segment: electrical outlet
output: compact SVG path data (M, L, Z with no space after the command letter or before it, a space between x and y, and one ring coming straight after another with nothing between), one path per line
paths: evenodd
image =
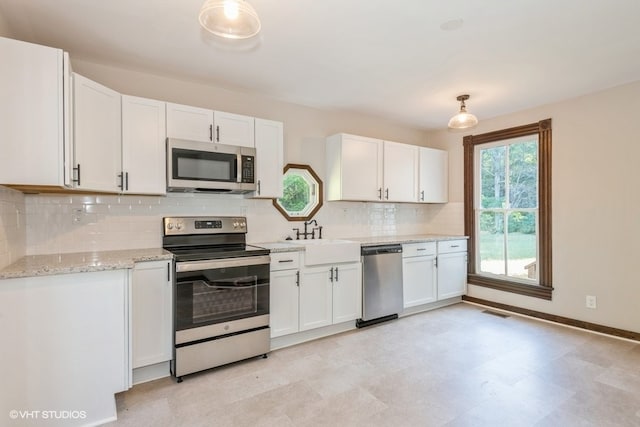
M78 224L82 223L82 220L84 212L83 208L73 208L72 215L72 223L74 224Z
M597 301L596 296L587 295L586 298L586 307L592 309L596 309L597 307Z

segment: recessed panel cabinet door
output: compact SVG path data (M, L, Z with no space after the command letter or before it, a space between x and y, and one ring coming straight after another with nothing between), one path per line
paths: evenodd
M172 360L172 347L173 327L172 308L173 295L171 273L171 261L137 262L133 270L132 289L132 313L131 317L132 343L132 368L137 368L167 361Z
M218 111L214 111L214 141L221 144L249 147L255 147L255 135L254 131L255 125L253 117Z
M449 253L438 254L437 261L437 274L438 300L459 296L466 294L467 282L467 256L466 252Z
M167 121L167 137L195 141L210 142L214 142L213 115L213 110L185 105L171 103L167 103L166 107L167 109L166 117Z
M384 144L384 192L383 197L384 201L405 202L417 202L418 165L418 147L411 145L385 141Z
M74 121L75 167L80 169L75 178L80 180L76 184L76 188L86 190L109 192L121 192L121 180L119 176L122 170L121 131L121 94L82 76L74 73L73 77L74 97Z
M166 148L165 103L160 101L123 95L122 100L122 145L123 149L122 158L123 170L125 174L125 193L142 194L157 194L162 195L166 193Z
M443 150L419 147L419 191L418 198L420 202L429 203L446 203L448 200L448 153Z
M299 274L298 270L284 270L282 271L272 271L270 278L270 318L271 338L298 332L299 301L298 282Z
M256 170L257 188L255 197L266 198L281 198L283 195L283 123L274 121L255 118L255 125Z
M411 307L436 301L437 297L435 255L426 255L407 258L403 258L403 296L404 308Z
M362 286L361 263L351 263L347 264L339 264L334 266L333 281L333 315L332 319L334 324L357 319L361 317L362 307Z
M330 266L323 266L319 267L306 268L301 271L299 300L300 308L300 331L307 330L330 325L332 324L332 285L329 279Z

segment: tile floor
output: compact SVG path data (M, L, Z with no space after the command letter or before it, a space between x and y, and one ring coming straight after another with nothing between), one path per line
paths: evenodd
M640 426L640 343L625 341L516 316L505 318L483 313L484 308L464 303L272 352L268 359L255 359L189 376L180 385L168 378L140 385L117 396L118 420L114 426L498 426Z

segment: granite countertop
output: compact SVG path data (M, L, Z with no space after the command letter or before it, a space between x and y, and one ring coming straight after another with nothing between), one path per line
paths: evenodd
M351 240L359 242L363 246L369 246L379 244L395 244L431 242L453 240L464 239L468 239L468 236L460 235L451 235L429 234L423 234L419 235L391 236L379 236L356 238L349 238L344 240Z
M364 246L368 246L380 244L403 243L412 243L431 242L464 239L468 239L468 236L456 235L424 234L419 235L391 236L356 237L346 238L340 240L348 240L357 242ZM252 243L252 245L262 247L268 249L273 253L283 252L304 251L304 246L296 243L295 239L289 242L272 242Z
M292 243L296 241L291 241L291 243L287 242L269 242L255 243L251 243L251 245L261 247L267 249L269 249L271 253L291 252L300 251L304 251L304 247L301 245Z
M62 274L100 271L133 268L136 262L167 260L172 259L173 255L169 252L161 248L151 248L149 249L119 250L38 255L25 256L12 264L0 270L0 279L4 279Z

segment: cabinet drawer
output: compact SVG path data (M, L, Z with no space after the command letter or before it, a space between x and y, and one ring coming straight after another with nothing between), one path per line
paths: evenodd
M462 239L460 240L439 241L437 244L438 253L441 254L445 253L462 252L467 252L467 239Z
M403 251L403 258L413 257L417 256L436 255L436 242L422 242L420 243L410 243L402 245Z
M270 253L271 261L270 270L275 271L293 269L299 269L299 252L281 252L277 253Z

